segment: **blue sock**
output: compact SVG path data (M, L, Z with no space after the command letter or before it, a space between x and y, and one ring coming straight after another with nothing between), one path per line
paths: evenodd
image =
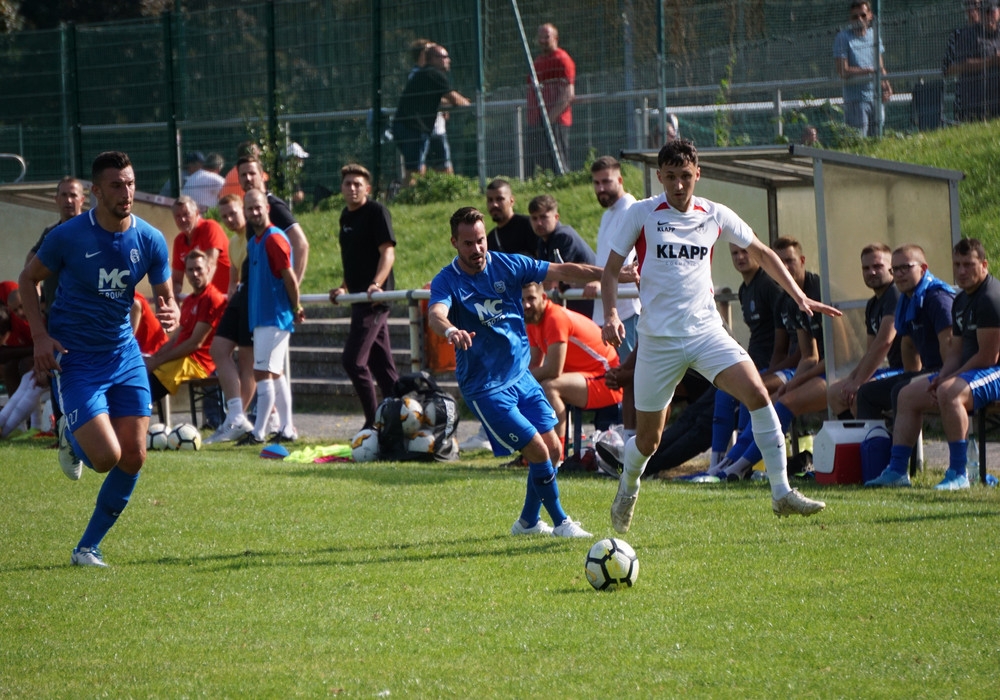
M519 519L529 528L535 525L538 521L542 502L536 491L533 480L529 472L529 476L527 479L526 494L523 508Z
M912 451L912 447L904 445L893 445L890 454L890 460L888 468L898 474L907 474Z
M67 429L66 434L67 440L71 447L74 453L88 468L93 469L93 465L75 438L72 432Z
M719 453L725 452L735 426L734 417L738 403L734 397L720 390L716 392L712 428L712 451Z
M740 404L737 421L737 429L741 434L747 427L750 423L750 413L748 408L744 405Z
M744 455L754 444L752 428L748 423L740 432L733 446L726 455L726 458L734 462Z
M534 487L537 496L548 512L555 526L559 525L568 518L561 506L556 479L556 472L550 460L543 463L529 463L529 479Z
M773 404L779 420L780 426L783 433L787 432L794 418L794 414L789 409L779 402ZM752 465L757 464L762 458L762 454L755 441L752 441L741 456ZM753 438L752 429L746 429Z
M98 494L94 512L77 547L92 547L98 545L113 525L128 503L137 481L138 475L127 474L116 466L108 473Z
M965 474L967 470L967 454L968 444L966 440L948 441L949 451L949 469L960 475Z

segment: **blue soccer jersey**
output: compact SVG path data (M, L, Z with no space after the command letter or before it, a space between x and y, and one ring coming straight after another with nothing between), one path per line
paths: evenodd
M109 232L97 223L94 210L90 210L53 229L46 237L36 255L44 266L60 276L54 303L49 311L48 332L69 351L101 352L115 349L124 343L135 342L129 316L137 283L147 274L151 284L158 285L170 280L169 258L166 241L159 231L138 217L131 216L131 225L125 232Z
M283 278L277 275L271 265L271 254L285 263L283 255L287 253L287 264L290 268L293 264L289 240L286 234L276 227L271 225L259 238L255 236L248 239L247 258L249 263L248 290L248 311L250 328L270 326L289 331L294 331L294 315ZM273 237L278 237L273 241L269 240ZM273 246L273 253L268 252Z
M436 275L431 285L430 304L441 303L449 308L448 316L453 325L476 335L469 350L457 352L456 375L464 396L468 400L507 388L516 382L527 369L531 357L523 315L522 287L529 282L541 282L548 272L549 263L518 255L488 252L485 270L475 275L470 275L461 270L456 259Z

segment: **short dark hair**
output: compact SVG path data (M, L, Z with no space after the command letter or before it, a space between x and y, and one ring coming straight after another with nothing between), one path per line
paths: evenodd
M878 242L866 245L861 252L861 257L878 252L889 254L891 254L891 248L884 243Z
M91 177L92 181L97 181L105 170L110 169L122 170L133 165L126 153L118 151L106 151L99 154L94 160L92 164Z
M362 165L355 163L350 163L345 165L341 169L341 182L349 175L356 175L362 177L371 185L371 175L368 169Z
M538 212L542 213L558 210L558 205L556 199L551 195L547 194L543 194L537 196L531 200L528 206L529 213L534 213Z
M483 215L476 207L462 207L454 212L450 219L451 237L456 239L458 227L463 224L473 225L477 222L481 222L485 219Z
M690 164L698 166L698 154L695 145L691 140L682 138L677 138L669 141L663 145L658 153L657 162L658 167L665 165L680 167Z
M961 255L969 255L974 253L979 259L983 261L987 260L986 252L981 240L974 238L963 238L954 246L953 250L954 254Z
M57 184L56 191L58 195L59 188L64 184L72 184L83 186L82 182L74 176L70 175L66 175L61 178Z
M788 248L794 248L801 256L802 250L800 242L794 238L785 236L777 238L772 244L771 247L774 251L784 250Z
M255 163L261 165L259 158L255 155L251 154L246 154L239 157L236 163L237 171L238 171L240 165L251 163Z
M598 172L605 170L612 170L621 171L621 165L618 160L611 156L601 156L592 163L590 170L592 174Z
M486 188L488 190L495 190L503 188L511 189L511 185L507 180L500 178L496 178L489 182Z

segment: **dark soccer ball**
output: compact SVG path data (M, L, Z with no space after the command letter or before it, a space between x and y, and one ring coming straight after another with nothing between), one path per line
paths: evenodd
M634 549L625 541L615 538L605 538L594 544L589 551L585 563L585 571L587 579L596 590L616 590L634 586L639 570L639 563Z

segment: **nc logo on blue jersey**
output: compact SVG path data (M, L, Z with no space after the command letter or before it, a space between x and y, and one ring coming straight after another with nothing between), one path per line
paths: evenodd
M108 298L115 299L122 297L125 293L127 286L126 280L131 274L129 269L121 270L115 269L109 272L102 268L99 273L98 293Z
M506 315L501 313L502 305L502 300L498 299L486 300L481 303L477 302L473 305L481 323L485 325L491 326Z

